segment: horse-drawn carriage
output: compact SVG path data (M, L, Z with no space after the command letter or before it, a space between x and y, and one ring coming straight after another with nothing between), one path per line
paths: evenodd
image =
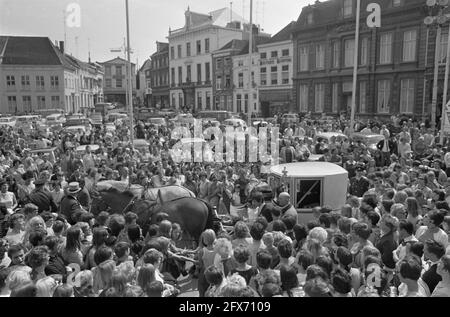
M286 187L291 197L291 203L297 210L299 214L299 222L306 224L312 217L312 208L322 206L328 206L335 210L339 210L345 204L348 184L348 172L341 167L335 164L324 162L312 162L302 162L278 165L272 167L270 171L268 182L274 193L283 185Z

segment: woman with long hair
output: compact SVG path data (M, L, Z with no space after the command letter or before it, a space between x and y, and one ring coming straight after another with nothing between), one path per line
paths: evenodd
M98 227L93 229L93 236L92 245L88 250L86 254L84 263L85 267L85 269L91 269L91 268L96 266L96 264L94 260L94 255L97 249L98 249L103 246L105 246L105 243L108 237L108 232L106 228Z
M422 219L421 214L421 208L416 198L412 197L408 197L405 202L406 208L408 215L406 220L414 225L415 228L417 228L418 222Z
M83 234L81 229L75 226L68 229L67 232L66 243L64 247L61 252L61 254L66 265L74 263L79 265L80 267L84 267L83 255L81 250Z
M203 232L200 238L200 243L198 255L198 272L199 270L198 279L198 288L200 297L204 297L206 291L208 287L205 275L205 270L209 267L214 264L214 261L216 254L214 247L214 244L216 240L216 236L214 230L208 229Z
M139 270L139 272L137 278L137 285L139 285L144 293L147 294L149 289L150 284L155 281L156 281L155 272L155 267L151 264L144 264Z

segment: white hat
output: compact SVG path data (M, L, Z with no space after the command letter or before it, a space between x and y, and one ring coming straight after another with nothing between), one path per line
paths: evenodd
M74 183L70 183L68 188L67 191L70 194L75 194L81 191L82 189L81 190L80 186L78 182L72 182Z

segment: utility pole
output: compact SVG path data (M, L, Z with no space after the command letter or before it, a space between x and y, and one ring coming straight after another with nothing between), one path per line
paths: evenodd
M354 54L353 77L352 93L351 114L350 127L350 131L354 131L355 120L356 104L357 79L358 65L359 57L358 59L359 39L360 17L360 12L361 0L357 0L356 15L356 25Z
M253 101L253 88L252 71L253 39L253 0L250 0L250 26L249 47L249 63L248 67L249 71L248 75L249 77L249 82L248 115L248 127L250 128L252 125L251 117L252 113Z
M130 135L131 147L133 150L134 144L134 120L133 105L132 82L132 71L130 47L130 41L129 18L129 9L128 0L126 0L126 17L127 39L127 50L128 68L128 72L127 76L129 81L128 90L129 116L130 114Z

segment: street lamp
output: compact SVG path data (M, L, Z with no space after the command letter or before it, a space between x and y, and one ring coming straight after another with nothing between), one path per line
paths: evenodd
M437 25L437 30L435 48L434 72L433 85L432 105L431 114L431 126L434 131L436 127L436 113L438 89L439 62L440 56L440 48L442 32L442 25L447 22L447 17L444 13L444 11L448 6L449 0L427 0L426 3L429 9L429 15L424 20L425 25L430 26ZM436 11L437 9L437 14L432 14Z

